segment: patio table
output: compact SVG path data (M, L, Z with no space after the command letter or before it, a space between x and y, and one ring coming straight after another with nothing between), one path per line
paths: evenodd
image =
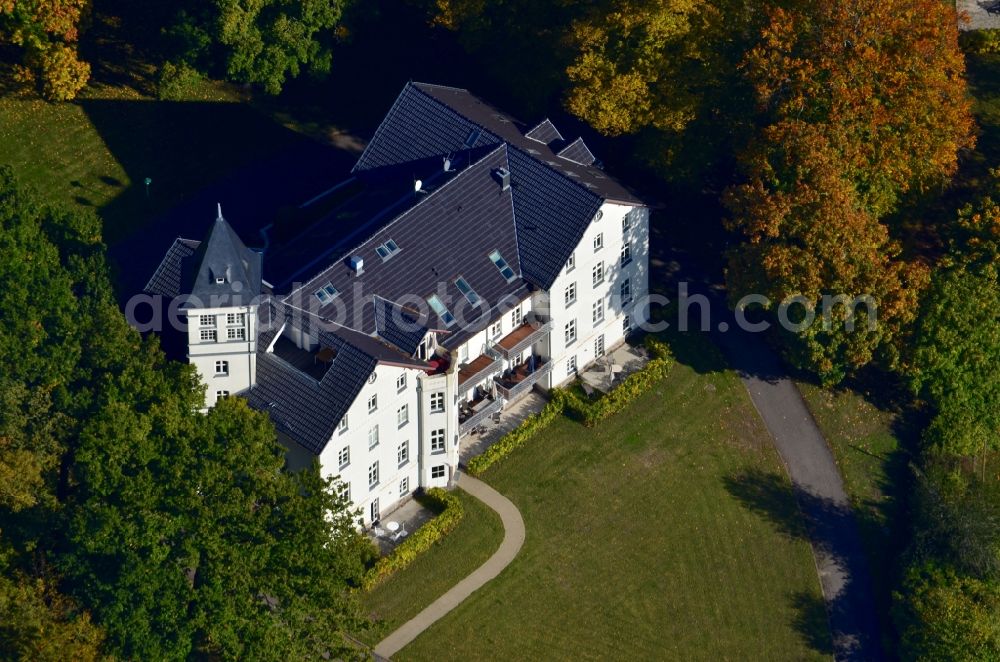
M387 530L394 533L398 530L400 526L398 522L394 521L389 521L386 525Z

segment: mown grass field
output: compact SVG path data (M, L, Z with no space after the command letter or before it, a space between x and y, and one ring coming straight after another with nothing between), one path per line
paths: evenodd
M393 658L402 660L443 659L819 659L830 655L829 633L814 564L787 478L742 385L731 371L700 372L678 363L670 376L621 414L590 430L564 418L488 472L484 479L513 500L524 516L528 538L518 558L500 575ZM449 559L482 554L485 542L452 536L425 557L423 569L394 577L374 606L396 592L410 595Z

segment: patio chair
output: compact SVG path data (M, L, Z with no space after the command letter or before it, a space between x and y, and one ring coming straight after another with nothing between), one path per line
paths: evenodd
M373 523L372 527L372 531L376 538L382 538L386 537L387 533L385 530L379 527L377 523Z
M394 542L406 537L408 533L405 528L405 525L402 525L400 529L396 533L392 535L392 539Z
M493 422L499 424L501 421L501 411L500 413L499 411L492 414L492 418Z

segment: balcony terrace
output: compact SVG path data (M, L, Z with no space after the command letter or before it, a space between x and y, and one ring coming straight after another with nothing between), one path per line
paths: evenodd
M552 325L550 320L543 321L537 318L531 317L496 343L495 348L504 358L513 358L536 343L546 338L551 330Z
M506 372L495 380L497 390L507 401L512 401L531 390L534 384L551 371L551 361L538 356L532 356L525 362Z
M458 374L458 391L460 396L464 395L472 388L483 381L499 373L504 365L501 356L490 352L481 355L469 363L461 367Z

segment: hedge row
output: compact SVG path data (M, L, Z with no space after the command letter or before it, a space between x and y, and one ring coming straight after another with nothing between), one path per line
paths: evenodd
M453 530L465 514L462 504L457 496L441 488L428 488L420 498L424 505L438 512L437 516L426 523L410 535L390 554L378 560L362 579L361 586L364 591L371 590L389 576L411 564L416 558Z
M477 476L521 446L550 424L559 416L568 411L589 427L622 410L630 403L667 375L672 364L672 357L666 344L651 336L647 336L645 344L653 359L639 371L629 376L609 393L594 401L588 402L571 392L557 388L550 391L550 400L540 412L530 416L517 428L506 434L483 453L471 459L467 466L467 473Z
M586 401L574 393L569 393L566 404L567 412L588 427L592 427L601 421L623 410L638 397L649 390L654 384L667 376L673 363L669 348L662 342L651 336L647 336L645 345L653 358L640 370L628 376L621 383L606 394L593 401Z
M540 431L549 425L563 412L567 399L567 395L562 389L551 389L550 394L550 399L540 412L528 416L522 424L502 437L481 454L471 459L467 466L467 472L474 476L480 475L496 462L502 459L529 440Z

